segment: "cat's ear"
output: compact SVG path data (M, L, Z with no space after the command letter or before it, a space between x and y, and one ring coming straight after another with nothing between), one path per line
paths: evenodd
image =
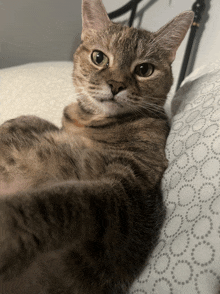
M180 14L156 32L156 40L161 43L163 47L169 54L169 60L172 64L175 58L177 50L184 38L193 21L194 15L193 11L187 11Z
M104 6L101 0L83 0L82 3L82 39L86 32L90 30L91 29L99 31L100 30L105 30L112 23L109 18L106 11Z

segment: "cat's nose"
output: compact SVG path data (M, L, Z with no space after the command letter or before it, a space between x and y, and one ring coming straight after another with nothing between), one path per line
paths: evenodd
M111 88L112 94L115 95L117 94L126 88L125 84L122 82L118 82L113 80L109 80L108 83Z

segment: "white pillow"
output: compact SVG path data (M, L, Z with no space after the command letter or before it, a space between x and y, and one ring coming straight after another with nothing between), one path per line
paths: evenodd
M187 79L174 98L172 105L173 112L176 113L171 122L171 130L167 141L166 152L169 162L169 166L164 175L162 183L163 194L167 210L166 220L162 229L160 241L142 275L134 284L130 293L175 294L218 294L220 290L220 62L195 72Z
M75 101L76 96L72 80L73 62L43 62L41 63L32 63L19 66L2 69L0 71L0 124L9 119L22 115L29 115L33 114L48 120L56 125L61 126L62 113L65 106Z

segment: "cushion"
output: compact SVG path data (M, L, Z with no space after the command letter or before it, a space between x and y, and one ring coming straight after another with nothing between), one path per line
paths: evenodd
M138 293L153 294L179 294L184 293L197 294L217 294L220 289L220 232L220 115L220 62L198 70L189 76L175 96L172 102L172 107L173 116L171 120L171 130L167 141L166 152L169 164L162 181L162 188L167 211L166 219L162 229L160 239L142 274L133 285L130 294ZM35 114L60 126L63 107L75 100L76 96L72 82L72 62L47 62L43 63L29 64L0 70L1 83L0 110L0 123L6 120L24 114Z
M36 115L42 118L46 119L59 126L61 126L62 113L64 107L74 101L76 96L72 80L73 62L43 62L41 63L32 63L19 66L11 67L0 70L0 124L7 120L22 115Z
M172 110L174 115L171 121L171 130L167 141L166 152L169 164L162 181L162 188L167 211L166 219L161 234L160 240L142 275L134 284L130 293L187 294L215 294L220 292L220 185L220 61L202 68L188 77L172 101Z

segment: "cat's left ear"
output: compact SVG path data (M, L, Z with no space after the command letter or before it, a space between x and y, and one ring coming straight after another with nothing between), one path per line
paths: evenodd
M97 30L97 31L101 30L105 30L112 23L108 16L104 6L101 0L82 0L82 37L81 35L82 41L86 32L92 29L93 30Z
M174 60L176 55L177 50L184 38L193 21L194 15L193 11L187 11L180 14L160 29L155 33L156 37L156 42L158 39L158 43L162 44L163 48L167 51L169 55L169 60L171 64Z

